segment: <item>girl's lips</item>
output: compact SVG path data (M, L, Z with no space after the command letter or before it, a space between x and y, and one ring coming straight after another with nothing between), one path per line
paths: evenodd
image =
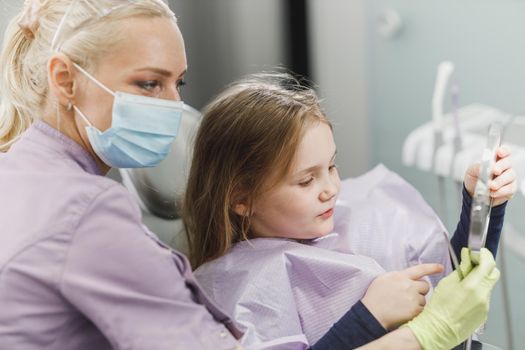
M330 218L333 214L333 208L330 209L319 215L321 218L326 219Z

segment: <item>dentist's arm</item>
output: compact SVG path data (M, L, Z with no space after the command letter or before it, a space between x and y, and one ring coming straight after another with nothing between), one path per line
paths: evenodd
M128 349L132 350L188 348L195 349L233 349L238 343L222 324L216 321L205 306L197 301L197 297L189 287L183 270L184 260L176 261L172 252L162 247L148 235L141 224L140 210L127 191L119 184L114 184L92 199L77 223L71 219L72 233L67 254L55 257L64 261L59 287L63 298L71 304L99 329L115 349ZM86 201L91 198L81 198Z
M436 288L428 305L423 312L407 324L421 345L424 350L449 349L462 342L480 325L486 320L488 313L491 293L500 275L495 263L493 256L485 247L480 250L480 264L473 267L468 249L464 248L461 253L462 260L459 268L465 278L461 279L459 273L455 271L441 281Z

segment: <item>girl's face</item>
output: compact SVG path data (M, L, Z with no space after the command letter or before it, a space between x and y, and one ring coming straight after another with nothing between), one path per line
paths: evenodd
M320 122L309 127L299 145L294 164L286 178L277 185L262 194L253 204L253 211L251 220L253 233L258 237L276 237L298 239L310 239L323 236L331 232L333 228L333 214L335 203L340 187L340 180L335 163L336 148L331 129L327 124Z

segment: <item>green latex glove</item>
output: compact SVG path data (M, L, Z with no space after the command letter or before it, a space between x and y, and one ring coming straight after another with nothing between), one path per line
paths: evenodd
M414 334L424 350L450 349L462 342L480 326L487 318L490 296L493 288L499 277L500 273L496 266L493 256L487 249L483 248L480 252L479 265L473 266L468 248L462 248L460 269L465 279L461 279L459 273L455 271L441 280L434 291L428 304L420 314L407 324Z

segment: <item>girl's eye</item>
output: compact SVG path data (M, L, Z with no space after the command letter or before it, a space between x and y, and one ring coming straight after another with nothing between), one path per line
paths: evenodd
M337 165L335 164L333 164L329 166L329 171L332 171L336 169L337 167Z
M305 187L312 183L313 179L313 177L311 177L305 181L300 182L299 185L303 187Z

